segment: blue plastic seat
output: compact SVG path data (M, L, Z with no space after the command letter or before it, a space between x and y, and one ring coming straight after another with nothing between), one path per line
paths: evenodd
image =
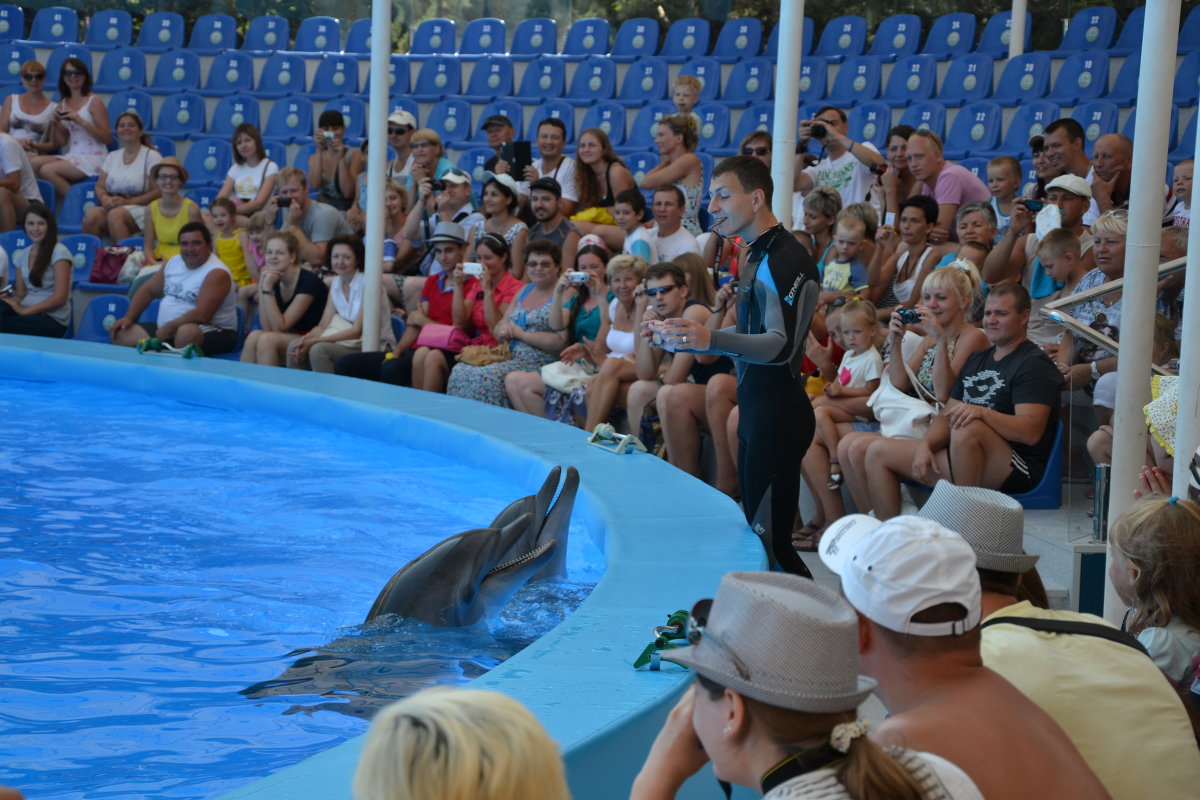
M1059 509L1062 503L1062 482L1064 439L1064 426L1060 420L1057 424L1056 430L1043 475L1036 486L1028 492L1010 495L1027 510Z
M555 56L542 56L537 57L526 66L520 85L513 99L520 103L531 105L560 97L564 94L565 82L565 63Z
M827 62L823 59L810 58L802 60L799 82L799 90L798 103L810 103L824 100L828 92Z
M1102 100L1094 100L1078 105L1074 110L1071 117L1083 126L1085 134L1085 151L1090 158L1094 144L1097 139L1104 135L1118 132L1119 108L1110 102Z
M656 152L648 151L638 151L624 155L623 159L633 176L635 184L639 185L647 172L659 165L660 159ZM643 194L650 195L649 190L643 190Z
M250 95L261 98L279 98L291 94L303 93L306 89L306 74L304 57L297 54L277 52L269 56L262 67L257 87L250 91Z
M854 105L847 115L849 131L848 135L853 141L870 142L882 153L886 148L887 133L891 130L892 112L890 106L881 102L866 102Z
M867 34L867 22L862 16L840 16L829 20L822 32L814 54L835 62L851 57L862 55L865 51Z
M41 47L51 47L66 42L79 42L79 23L77 11L69 7L51 6L38 10L32 23L27 43Z
M1095 51L1076 52L1067 57L1060 69L1048 98L1065 106L1070 106L1088 100L1104 96L1108 89L1109 65L1107 53Z
M211 210L212 201L214 200L219 192L219 187L213 186L203 186L190 189L186 194L186 197L196 203L202 212Z
M1177 70L1174 83L1173 94L1174 103L1178 106L1187 106L1196 105L1200 91L1200 49L1187 55L1180 64Z
M199 58L195 53L184 50L178 50L168 54L163 54L159 57L151 80L146 89L152 94L169 94L197 90L200 86L200 69Z
M594 104L586 111L580 125L581 131L591 128L598 128L604 131L614 148L620 148L625 144L626 134L626 111L621 105L610 101L603 101Z
M876 29L869 53L885 61L892 61L902 57L916 54L920 45L922 24L920 18L913 14L898 14L882 20Z
M959 112L951 127L944 145L944 156L951 161L965 158L968 154L985 153L996 150L1000 137L1003 113L1001 107L993 102L981 101L964 106Z
M340 23L336 18L325 16L315 16L304 19L299 25L292 47L293 52L315 55L330 53L341 53L341 42Z
M702 57L689 60L683 64L679 71L678 75L692 75L702 83L698 103L714 102L719 97L722 82L721 78L722 72L721 64L714 57Z
M951 61L936 100L948 107L956 107L968 102L978 101L990 96L993 82L994 60L991 56L976 53L960 56Z
M286 165L287 147L285 144L277 140L264 140L263 143L268 159L272 161L277 165L282 166Z
M237 126L243 123L251 123L258 129L260 117L259 103L257 99L245 94L232 94L221 97L213 111L209 128L210 137L231 137Z
M750 107L743 111L731 136L729 147L712 151L714 156L731 155L736 154L737 148L747 135L757 130L767 131L768 135L772 131L774 103L761 103Z
M752 17L741 17L726 20L723 24L713 48L712 56L722 63L735 63L743 59L757 56L762 46L762 24L759 19Z
M84 43L93 53L128 46L132 43L132 19L128 11L112 9L97 12L88 20ZM0 15L4 12L0 7Z
M410 63L407 56L400 54L392 54L389 60L389 96L407 95L411 89L410 78Z
M345 139L356 142L366 137L366 105L362 99L356 96L347 95L331 99L325 104L324 110L336 110L342 114L345 124Z
M1116 32L1117 20L1116 9L1109 7L1093 7L1079 10L1072 16L1059 47L1050 54L1059 57L1079 52L1106 50L1112 43Z
M660 30L658 22L654 19L642 17L629 19L622 23L617 33L610 56L616 62L631 62L639 58L653 56L657 53Z
M179 13L168 11L158 11L146 15L142 22L135 46L147 52L164 53L169 50L183 47L185 39L185 20Z
M482 127L484 120L493 115L502 115L508 118L512 125L514 131L513 136L514 140L522 140L523 122L523 111L521 106L513 100L506 98L491 102L483 106L477 117L479 124L475 126L471 141L481 145L486 144L487 140L486 132Z
M307 93L311 99L329 99L343 95L359 93L359 61L352 56L328 53L321 57L316 69L312 83Z
M1190 147L1193 152L1185 157L1194 157L1194 128L1192 132L1192 139L1187 142L1180 142L1178 135L1179 110L1178 106L1172 106L1168 134L1168 160L1173 162L1181 159L1175 157L1176 144L1179 143L1179 150L1185 150ZM1131 111L1120 133L1133 140L1135 131L1137 110L1135 106Z
M204 99L196 94L183 92L165 97L160 106L153 130L156 134L169 136L174 139L196 139L204 137L206 129L206 107Z
M25 30L25 17L24 10L19 6L7 4L0 4L0 42L4 42L23 38Z
M621 104L630 107L639 107L648 103L658 101L668 97L669 87L668 69L666 63L655 57L640 58L629 66L616 99Z
M267 120L262 132L262 137L289 143L300 143L312 141L314 128L314 118L312 102L305 96L290 96L281 99L271 105Z
M914 103L931 99L936 88L937 76L937 61L932 55L908 55L898 60L891 73L881 99L893 107L902 107Z
M515 30L509 50L509 57L518 61L528 61L543 55L553 55L557 53L557 23L551 18L528 18L520 22Z
M660 54L661 58L670 63L681 63L693 58L708 55L711 32L709 22L704 18L692 17L677 20L672 23L665 36Z
M1186 159L1194 157L1197 127L1197 118L1200 117L1200 113L1194 113L1191 118L1178 142L1177 146L1169 152L1167 159L1173 164ZM1132 130L1126 135L1132 136ZM1176 128L1178 123L1176 117Z
M310 140L299 147L290 165L307 172L308 163L309 159L315 151L315 143ZM282 162L277 162L282 167Z
M815 35L815 21L809 17L805 17L802 24L802 43L801 56L809 56L812 52ZM772 60L777 60L778 51L779 28L778 23L772 28L762 55Z
M591 55L607 55L609 47L610 29L608 21L600 18L591 17L576 20L568 30L560 55L566 62L579 61Z
M460 94L461 82L461 71L459 62L454 58L443 56L431 56L423 62L415 83L410 93L411 97L418 102L433 103L448 97Z
M849 108L858 103L874 100L880 96L881 62L873 56L852 56L843 63L834 79L828 98L828 104Z
M1005 155L1013 156L1028 152L1029 140L1036 135L1042 135L1047 126L1062 116L1059 106L1050 100L1035 100L1022 105L1016 111L1009 123L1001 144L991 152L985 153L978 152L983 148L972 149L972 155L986 155L990 157Z
M574 127L574 109L567 103L556 100L552 100L535 107L526 129L528 137L536 141L536 134L539 124L544 120L550 118L561 120L565 127L565 141L572 144L575 138Z
M369 57L371 40L371 19L368 17L355 20L350 26L343 49L343 53L362 59Z
M59 240L71 253L73 276L73 281L86 280L90 273L96 254L102 246L101 240L95 236L81 233L64 236Z
M48 208L53 209L57 208L57 191L52 183L47 180L42 179L38 179L37 184L42 198L42 202L47 205Z
M1011 36L1011 10L1005 10L990 17L983 30L976 52L990 55L997 58L1007 58ZM1026 19L1023 53L1029 51L1033 21L1032 14L1027 12Z
M458 56L463 59L474 60L486 55L501 54L505 52L507 35L505 22L500 19L488 17L473 19L467 24L458 48Z
M1192 8L1181 26L1178 42L1178 54L1190 53L1200 47L1200 6Z
M0 44L0 86L19 86L21 82L21 65L27 61L34 60L36 56L34 48L30 45L20 42L13 41ZM47 79L47 84L52 83Z
M1141 50L1144 29L1145 5L1140 5L1133 8L1122 27L1119 37L1116 43L1110 47L1108 51L1110 55L1128 55Z
M160 154L164 157L172 156L176 156L176 149L174 140L166 136L151 134L151 140L154 147L159 150Z
M481 58L474 66L462 96L466 101L474 103L487 103L498 97L510 97L513 93L513 70L512 61L505 55L489 55Z
M242 50L252 55L268 55L278 50L288 50L290 43L290 29L288 20L283 17L275 15L265 15L254 18L249 22L242 44Z
M932 55L940 61L960 57L970 52L974 45L976 29L976 19L973 14L966 12L956 12L937 17L932 24L921 53Z
M221 187L232 163L232 153L230 141L223 139L208 138L199 140L193 143L184 160L184 166L189 174L189 179L185 186L188 190L204 186ZM273 110L285 106L284 101L275 105Z
M998 104L1009 107L1015 107L1029 101L1046 97L1049 87L1051 65L1049 54L1034 52L1021 55L1009 60L1001 76L995 92L991 99Z
M458 99L446 99L434 104L424 125L438 134L444 146L449 146L470 141L474 133L469 103Z
M53 48L45 62L47 77L45 82L47 91L57 94L56 88L63 64L69 58L79 58L92 70L92 61L90 53L85 46L79 43L66 43L57 45Z
M11 265L14 253L19 250L30 246L31 242L24 230L18 229L16 230L0 233L0 249L3 249L8 257L9 264Z
M497 154L493 149L486 147L473 147L462 152L455 165L471 178L473 190L477 195L482 192L483 174L485 170L485 164Z
M57 221L60 234L82 233L82 218L86 211L98 205L95 189L96 178L89 178L71 186L64 199Z
M449 55L455 53L457 48L457 35L455 23L451 20L443 18L435 18L421 22L413 34L408 55L415 60L421 60L434 56Z
M937 134L940 138L944 138L945 132L946 111L945 106L936 101L926 101L909 105L901 116L899 124L908 125L917 130L929 130Z
M204 54L216 54L229 49L238 48L237 22L231 15L215 13L203 15L195 21L187 46L192 51Z
M146 86L146 63L143 51L130 47L123 47L108 51L104 56L94 77L93 91L109 93L126 89L140 89Z
M1140 52L1135 52L1126 57L1113 83L1112 87L1105 98L1119 106L1135 106L1139 89L1138 85L1140 72Z
M635 152L643 150L655 151L654 134L659 120L664 116L674 114L675 108L672 103L663 101L648 104L640 108L627 132L625 143L623 147L623 152Z
M987 183L987 169L990 159L986 157L971 157L960 160L958 164L971 173L985 184Z
M709 103L696 106L694 111L701 119L698 151L709 152L724 148L729 145L730 114L729 106L723 103Z
M111 340L109 330L116 321L124 316L128 309L130 302L129 297L123 294L103 294L91 299L86 308L74 336L74 340L108 344Z
M738 108L769 100L773 95L773 81L775 66L768 59L755 58L737 62L731 71L724 87L721 102L733 108Z
M202 96L224 97L231 94L241 94L250 92L252 88L253 64L251 56L243 50L229 50L215 56L212 61L204 85L198 92Z
M606 57L591 56L579 63L576 68L564 100L573 106L589 107L599 101L609 100L613 97L616 86L616 72L615 63ZM525 73L533 67L532 63Z
M120 114L127 109L132 109L136 111L146 125L151 124L153 104L151 97L143 90L126 90L113 93L106 105L110 121L114 122Z

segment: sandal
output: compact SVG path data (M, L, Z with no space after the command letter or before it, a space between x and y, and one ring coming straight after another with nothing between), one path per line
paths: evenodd
M800 552L817 552L824 527L810 523L792 533L792 542L794 549Z
M840 464L837 462L831 462L831 469L827 484L827 488L832 491L836 491L840 489L844 482L844 478L843 474L840 470Z

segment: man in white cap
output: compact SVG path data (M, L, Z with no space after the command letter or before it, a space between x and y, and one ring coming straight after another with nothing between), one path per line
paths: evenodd
M387 117L387 140L395 155L388 165L387 176L389 180L394 180L403 184L407 175L411 173L412 159L411 137L416 128L416 121L411 113L402 109L396 109Z
M1133 637L1124 634L1099 617L1067 611L1048 610L1018 599L1022 576L1032 571L1039 556L1023 553L1023 508L1008 495L982 488L962 487L940 480L919 515L958 532L974 551L981 585L983 664L1001 675L1048 713L1064 730L1114 798L1181 798L1193 796L1200 784L1200 758L1187 714L1177 695Z
M866 515L847 515L829 527L820 541L820 554L824 564L841 577L843 593L859 615L859 658L862 671L879 682L876 691L891 715L871 734L877 741L938 754L965 770L988 800L1042 798L1103 798L1109 795L1062 729L1041 709L981 662L980 648L981 592L974 551L961 536L930 520L905 515L883 523Z

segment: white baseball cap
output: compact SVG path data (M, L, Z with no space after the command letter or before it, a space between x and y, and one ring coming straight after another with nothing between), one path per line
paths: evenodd
M829 569L840 576L845 597L860 613L881 626L900 633L924 636L960 635L975 628L981 620L981 591L974 550L960 535L931 520L913 516L900 516L884 522L866 515L846 515L829 526L821 538L819 549L821 559ZM913 622L912 616L931 607L946 603L957 603L966 609L966 618L941 622Z

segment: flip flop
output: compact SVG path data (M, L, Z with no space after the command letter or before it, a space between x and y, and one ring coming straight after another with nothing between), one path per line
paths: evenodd
M794 549L800 552L817 552L821 536L825 527L809 523L797 531L793 531L792 542Z

